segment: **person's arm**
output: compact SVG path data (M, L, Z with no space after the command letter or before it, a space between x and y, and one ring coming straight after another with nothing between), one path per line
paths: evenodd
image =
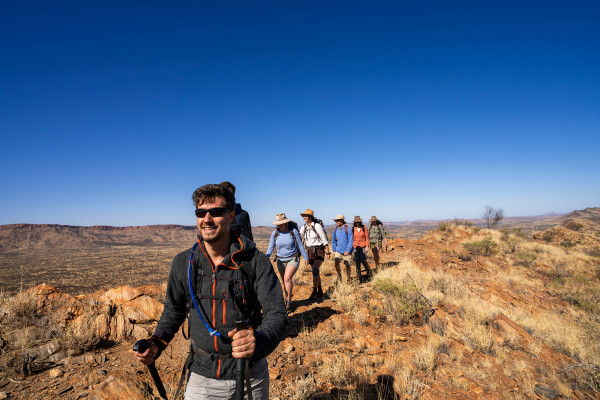
M336 242L337 241L336 237L336 233L337 229L336 230L335 226L332 235L332 240L331 244L332 252L334 252L335 253L337 249Z
M266 255L269 259L274 249L275 243L275 235L277 231L278 230L274 230L271 235L270 240L266 254Z
M160 353L168 344L172 339L185 319L187 314L186 312L187 300L184 284L186 280L182 279L186 270L186 258L190 256L188 251L177 255L173 260L168 280L164 307L157 327L152 338L149 339L149 347L144 353L134 352L135 358L143 364L147 365L153 362Z
M292 229L292 232L296 239L296 244L302 256L305 260L308 260L308 256L302 243L301 238L299 233L296 229Z
M353 235L353 231L354 230L350 229L348 231L348 245L346 251L349 253L351 253L353 249L353 242L354 238Z
M283 291L274 270L265 254L258 251L254 261L256 270L256 278L254 284L254 291L263 310L262 323L254 330L255 344L255 350L251 360L256 361L269 355L277 346L284 337L288 321L288 317L283 298Z

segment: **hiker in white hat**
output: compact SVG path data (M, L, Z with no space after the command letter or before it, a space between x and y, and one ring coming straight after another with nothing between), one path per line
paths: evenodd
M332 239L332 250L334 253L334 263L337 274L338 281L342 282L342 277L340 263L343 261L346 267L347 282L351 280L350 262L353 249L353 235L352 230L347 227L344 216L339 213L334 219L337 225L333 230Z
M309 263L312 268L313 286L313 290L309 298L311 300L322 299L324 295L321 284L320 271L320 267L324 260L326 254L329 259L330 252L326 233L322 221L314 217L314 210L308 209L301 215L305 222L299 231L305 245L309 258Z
M302 243L298 230L297 224L286 217L285 213L276 214L276 218L272 225L277 225L277 229L272 233L266 255L270 258L275 246L277 247L276 258L276 263L279 274L283 283L283 289L287 312L293 311L292 299L293 281L292 279L298 269L300 260L299 259L301 254L308 266L309 258Z

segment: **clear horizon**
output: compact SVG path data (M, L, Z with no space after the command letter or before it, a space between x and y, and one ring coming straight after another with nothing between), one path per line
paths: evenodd
M507 216L535 216L551 212L564 213L599 205L600 193L600 4L593 2L506 2L495 4L478 2L378 3L348 2L263 3L57 2L6 3L0 16L0 49L4 56L0 68L0 188L0 224L27 223L41 224L134 226L162 224L195 225L191 194L200 185L230 180L237 188L237 199L250 214L253 226L269 226L277 213L284 212L295 221L307 207L328 224L336 214L401 221L479 218L485 204L503 208Z

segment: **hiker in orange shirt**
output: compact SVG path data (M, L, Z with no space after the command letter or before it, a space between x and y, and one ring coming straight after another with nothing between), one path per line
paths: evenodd
M362 219L358 216L354 216L354 224L352 229L353 233L353 247L355 251L355 261L358 281L362 282L361 269L361 263L365 268L367 273L366 276L366 280L371 279L371 270L366 258L366 252L369 247L369 236L368 231L362 223Z

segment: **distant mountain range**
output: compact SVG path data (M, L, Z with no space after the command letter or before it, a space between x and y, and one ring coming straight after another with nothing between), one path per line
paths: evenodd
M196 227L179 225L158 225L123 227L103 226L77 226L53 224L11 224L9 225L0 225L0 251L4 253L20 252L34 250L81 249L108 246L153 246L170 245L193 242L196 238ZM531 217L507 217L501 225L510 226L517 224L528 226L534 230L560 224L562 220L577 218L600 222L600 208L587 208L583 210L577 210L566 215L562 214L552 213ZM389 222L385 224L387 230L394 233L396 237L401 237L404 231L410 232L406 235L412 237L436 226L441 220L421 220L415 221ZM256 239L266 240L275 227L269 226L252 227ZM474 224L483 224L483 220L473 219Z

